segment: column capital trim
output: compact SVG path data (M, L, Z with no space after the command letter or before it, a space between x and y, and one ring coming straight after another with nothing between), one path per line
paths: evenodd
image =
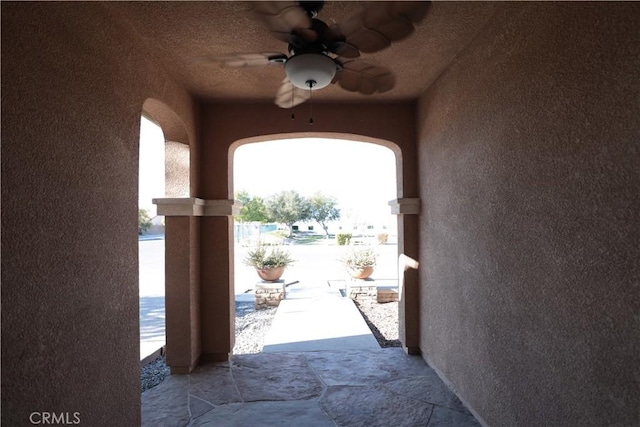
M198 198L154 198L151 202L157 206L157 214L164 216L202 216L204 201Z
M397 215L416 214L420 213L420 198L399 198L394 200L389 201L388 203L391 208L391 214Z
M152 200L153 204L157 205L157 209L158 215L169 216L231 216L238 215L242 204L234 200L220 199L222 200L205 200L198 198L156 198Z
M205 200L204 205L203 216L232 216L239 215L240 210L243 204L235 200L227 199L221 199L219 200Z

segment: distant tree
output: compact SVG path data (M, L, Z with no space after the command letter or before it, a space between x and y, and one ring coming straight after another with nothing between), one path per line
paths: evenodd
M309 201L295 191L290 190L278 193L267 199L266 204L268 215L271 221L284 224L286 225L289 231L289 237L293 234L293 225L297 222L303 222L309 220Z
M260 197L251 197L247 191L242 191L237 193L235 198L243 204L239 214L236 218L241 222L259 222L263 223L268 221L267 209L264 200Z
M329 237L328 228L328 223L340 219L340 210L336 207L337 201L333 197L324 195L318 192L311 197L309 202L310 208L309 217L314 220L324 229L326 236Z
M138 211L139 233L139 234L143 234L145 232L150 228L152 224L150 214L149 216L149 211L145 209L139 209Z

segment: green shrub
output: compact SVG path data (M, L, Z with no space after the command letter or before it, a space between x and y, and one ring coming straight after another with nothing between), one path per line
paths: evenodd
M144 209L139 209L138 214L139 230L139 234L143 234L145 232L150 228L152 224L150 215L149 214L148 210Z
M341 246L348 245L349 245L352 237L352 233L338 233L336 236L337 244Z

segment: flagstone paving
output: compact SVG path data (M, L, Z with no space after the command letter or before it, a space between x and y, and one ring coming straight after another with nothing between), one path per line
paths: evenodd
M249 354L233 356L231 362L202 365L189 375L172 375L159 385L142 394L142 426L303 426L308 427L319 426L381 426L472 427L480 425L455 395L446 386L421 357L408 355L398 348L360 350Z

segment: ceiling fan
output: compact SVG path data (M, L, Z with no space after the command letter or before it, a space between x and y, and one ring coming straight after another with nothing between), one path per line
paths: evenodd
M316 17L324 5L324 1L261 1L252 3L252 11L255 18L264 24L274 37L288 44L288 54L278 53L250 53L203 57L206 61L216 63L223 67L241 68L274 65L283 65L286 76L276 94L275 104L283 108L291 108L308 100L312 92L323 88L332 83L338 83L343 89L364 94L383 93L395 87L395 76L389 68L359 60L360 53L373 53L388 47L393 42L402 40L414 31L414 25L420 22L428 11L429 1L406 1L372 2L340 23L330 26Z

